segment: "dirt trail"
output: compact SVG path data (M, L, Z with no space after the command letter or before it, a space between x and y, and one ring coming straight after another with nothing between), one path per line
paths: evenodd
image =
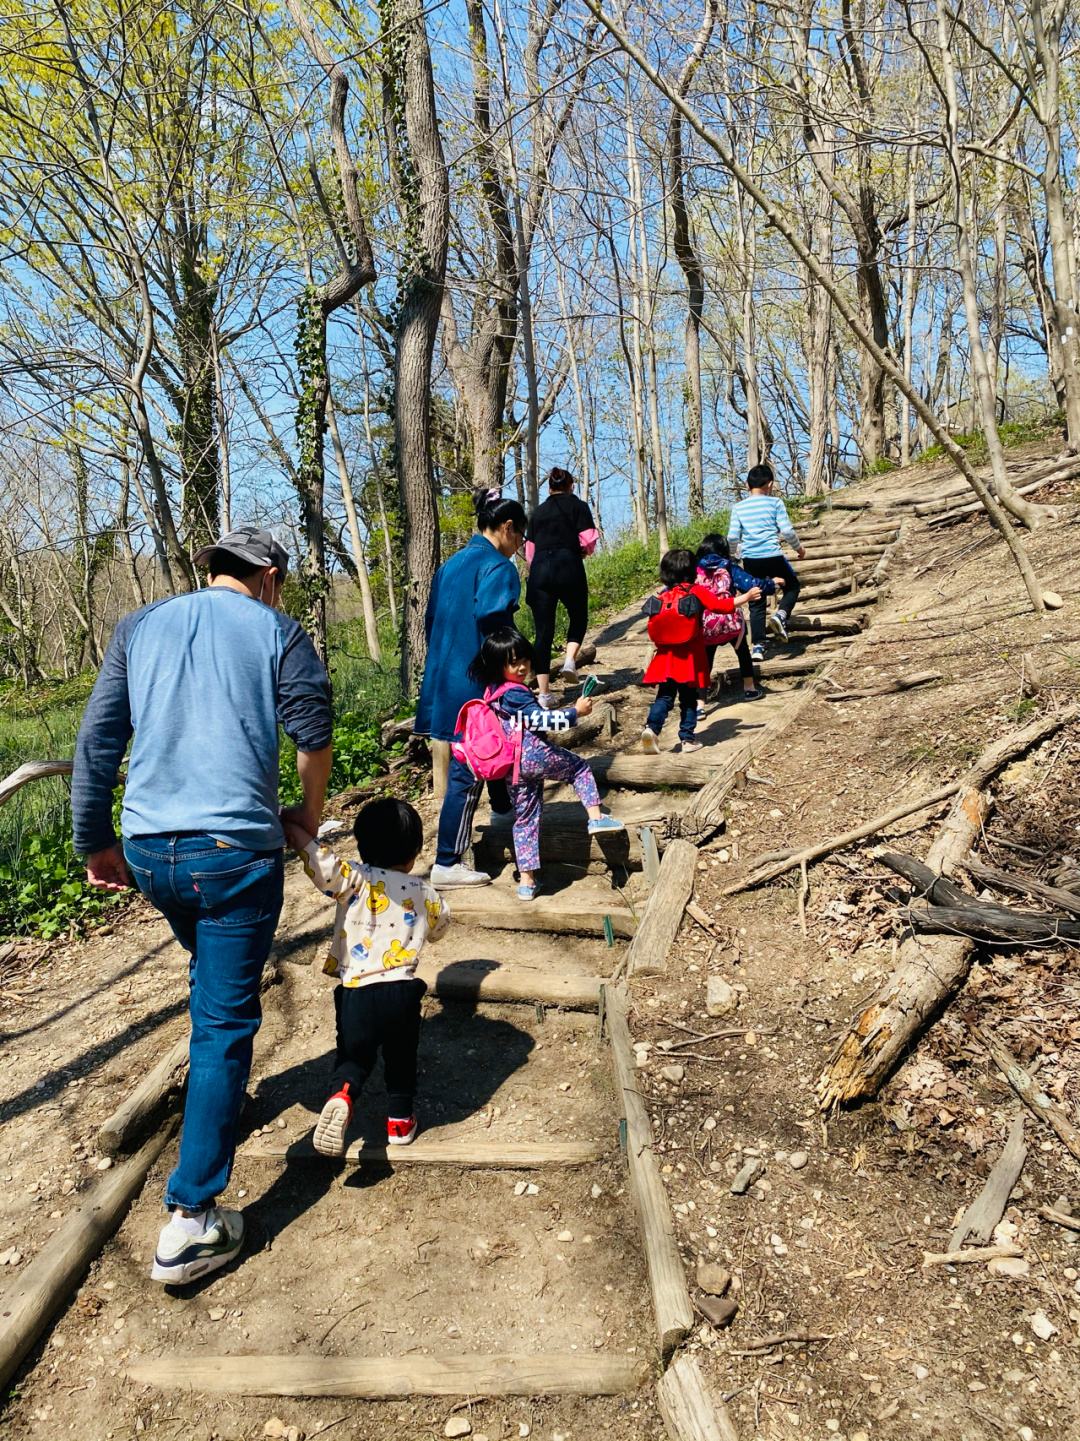
M544 874L558 908L579 918L579 934L499 928L522 922L503 837L481 831L476 855L497 870L483 927L461 916L445 942L429 951L418 1107L424 1131L414 1160L335 1166L310 1156L305 1140L321 1100L332 1037L330 989L318 970L331 913L293 864L276 952L282 980L268 992L237 1163L226 1203L245 1208L250 1240L237 1266L184 1293L153 1288L146 1277L171 1147L72 1303L26 1366L4 1416L12 1436L256 1438L273 1415L302 1431L375 1440L440 1435L449 1414L467 1414L476 1437L661 1438L654 1383L660 1365L637 1218L629 1194L610 1055L597 1033L596 994L627 943L604 941L604 914L640 914L648 894L635 831L682 809L694 792L672 786L608 790L604 803L636 829L622 851L559 841ZM815 892L805 941L784 888L720 903L715 891L748 856L841 829L916 781L895 737L924 731L938 748L928 774L954 762L941 727L968 703L972 729L1002 691L1000 678L966 659L970 625L945 638L935 618L974 593L958 565L938 595L909 579L929 559L925 528L906 517L889 599L859 611L873 627L854 636L798 631L782 654L829 657L846 684L955 651L965 657L962 696L930 692L841 706L815 701L787 738L753 761L765 778L731 798L729 830L700 859L696 897L731 934L723 947L686 921L665 973L631 985L633 1035L654 1045L641 1071L686 1265L713 1256L735 1271L741 1314L730 1332L703 1325L688 1341L720 1396L727 1391L739 1435L981 1436L978 1392L937 1394L924 1416L909 1400L924 1383L891 1384L934 1308L937 1355L946 1356L954 1313L944 1275L925 1282L911 1308L908 1236L930 1245L932 1231L911 1218L943 1210L942 1180L881 1134L886 1123L873 1107L822 1131L812 1108L812 1083L834 1024L844 1020L888 954L886 937L849 964L850 944L830 945L836 877ZM0 1086L0 1254L13 1247L24 1266L94 1178L93 1131L181 1030L184 958L155 917L135 912L110 935L47 960L48 983L4 1011L6 1064ZM417 1397L377 1402L314 1396L255 1397L139 1385L129 1370L178 1357L453 1358L510 1353L640 1365L642 1382L613 1396ZM618 716L615 738L593 749L631 750L645 718L643 623L635 607L602 631L596 667ZM767 699L747 705L730 689L698 729L709 748L685 761L715 766L789 707L805 676L771 677ZM736 1355L749 1337L799 1327L842 1337L775 1367ZM992 541L997 596L975 605L981 622L1000 606L1028 636L1069 633L1060 620L1024 621L1019 589ZM742 1022L751 1035L681 1052L682 1079L664 1079L656 1043ZM744 989L737 1022L706 1017L704 982L715 971ZM769 1162L762 1185L741 1199L728 1193L731 1168L756 1148ZM1038 1402L1060 1436L1068 1436L1060 1375L1076 1358L1062 1340L1057 1378ZM355 1140L377 1141L384 1101L374 1084L360 1109ZM555 793L544 817L560 837L581 811ZM822 536L865 530L864 513L835 511ZM810 565L818 594L834 589L830 566ZM804 1171L771 1158L798 1149L811 1154ZM441 1164L439 1152L453 1146L475 1164ZM857 559L864 586L877 555ZM855 612L821 610L821 625ZM565 1164L568 1142L588 1153Z

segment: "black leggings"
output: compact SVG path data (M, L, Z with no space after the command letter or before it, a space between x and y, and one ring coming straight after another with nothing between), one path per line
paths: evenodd
M567 641L579 644L584 640L588 624L588 585L585 570L580 564L574 568L548 566L542 554L535 557L529 579L526 599L533 613L535 628L534 655L534 671L542 676L550 673L558 604L563 603L568 615Z
M338 985L334 993L337 1037L335 1064L330 1085L333 1093L346 1083L352 1085L354 1101L374 1068L378 1053L382 1049L389 1117L405 1119L412 1115L417 1075L417 1055L421 1022L421 1000L427 988L425 981L414 979L376 983L353 988Z
M734 647L739 666L741 679L754 679L754 671L748 643L746 626L744 626L740 639ZM707 674L711 681L712 678L716 655L720 645L706 646Z

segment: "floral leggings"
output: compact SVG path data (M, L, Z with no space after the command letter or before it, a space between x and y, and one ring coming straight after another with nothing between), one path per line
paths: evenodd
M540 863L539 843L544 780L570 782L584 807L599 806L599 796L595 780L586 761L567 750L547 743L527 730L523 736L520 783L509 787L515 811L513 838L516 861L519 869L531 872L538 870Z

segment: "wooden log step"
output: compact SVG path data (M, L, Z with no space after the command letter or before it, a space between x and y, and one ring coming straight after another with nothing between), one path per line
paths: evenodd
M536 1145L502 1142L470 1137L441 1138L422 1134L408 1146L365 1146L361 1139L349 1143L344 1158L325 1158L314 1150L310 1133L298 1140L289 1140L282 1135L259 1136L240 1148L238 1154L248 1160L279 1162L309 1162L341 1159L357 1165L440 1166L476 1169L532 1170L553 1167L575 1167L595 1162L603 1156L605 1148L597 1142L586 1141L548 1142Z
M798 612L787 620L788 631L800 632L809 630L838 635L852 635L857 634L866 627L866 617L857 612L853 618L839 612L821 616L811 613Z
M576 1010L596 1010L602 978L583 971L556 970L551 967L525 964L517 961L488 959L461 960L437 967L436 959L426 949L417 973L441 1001L534 1003Z
M841 594L830 600L820 600L815 597L804 613L821 614L830 614L847 610L852 611L876 605L880 597L876 591ZM806 594L804 590L800 596L800 604Z
M684 1353L674 1360L658 1384L657 1391L659 1408L671 1441L738 1441L738 1436L724 1402L710 1390L704 1378L697 1358Z
M774 660L767 659L755 665L755 673L765 680L799 676L812 673L831 659L835 659L835 651L815 648L801 656ZM739 680L740 673L737 666L728 668L724 673L724 679L733 685Z
M166 1104L179 1096L186 1083L188 1068L189 1036L185 1034L175 1042L100 1128L97 1137L97 1147L104 1155L113 1156L143 1135Z
M603 780L608 787L623 786L631 788L656 789L664 787L683 787L697 790L711 779L713 768L699 759L693 760L677 755L662 754L654 756L609 753L588 757L590 767L597 778Z
M171 1355L147 1358L128 1367L127 1376L138 1384L216 1394L339 1397L382 1400L414 1396L613 1395L635 1391L645 1378L647 1364L641 1357L568 1352L540 1354L513 1353L453 1356L413 1355L402 1357L331 1357L320 1355Z
M828 559L842 560L869 557L876 559L889 547L884 544L865 544L851 543L846 545L832 544L818 547L807 544L804 562L795 562L796 565Z
M620 899L615 892L610 905L575 901L570 892L564 896L542 897L524 904L508 891L502 898L488 886L456 890L447 894L454 916L471 925L502 930L604 936L604 919L609 917L614 935L629 939L636 931L636 919L631 911L618 903Z
M843 578L804 585L801 590L801 598L806 600L840 596L851 593L851 583L849 578Z
M541 828L540 843L541 865L559 863L580 868L593 867L605 871L615 868L640 870L642 857L638 829L631 823L624 832L590 836L586 828L584 811L580 811L580 823L551 824L545 815ZM489 826L481 829L480 838L474 846L477 864L483 869L486 863L502 864L513 858L512 835L508 829Z

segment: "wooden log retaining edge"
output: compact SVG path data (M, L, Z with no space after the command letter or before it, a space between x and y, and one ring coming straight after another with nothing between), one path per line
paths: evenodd
M166 1053L99 1129L97 1137L97 1147L103 1154L112 1156L129 1146L132 1141L140 1136L165 1103L178 1097L186 1081L188 1069L189 1036L185 1034L172 1045Z
M559 934L604 935L604 917L610 917L614 935L630 939L636 931L636 919L629 909L619 906L565 906L558 897L538 899L526 904L517 903L508 893L503 900L486 899L483 892L490 888L476 888L477 895L463 889L454 892L450 902L454 916L468 923L486 928L531 932L541 931Z
M138 1384L220 1394L263 1396L346 1397L380 1401L413 1396L610 1395L635 1391L644 1379L645 1365L637 1356L568 1353L443 1356L420 1355L364 1358L305 1355L178 1355L147 1358L128 1367L127 1376Z
M666 848L660 866L656 884L650 893L628 953L626 963L628 975L651 974L665 970L668 955L680 927L685 908L692 895L698 855L697 848L687 840L674 840Z
M724 1403L712 1395L702 1375L697 1359L684 1353L673 1361L657 1386L659 1408L671 1441L738 1441L737 1433Z
M173 1135L173 1125L166 1125L153 1135L138 1152L97 1179L81 1205L61 1223L45 1245L0 1298L0 1386L5 1386L55 1314L64 1306L78 1286L86 1270L122 1222L129 1205L144 1184L147 1173Z
M615 987L604 987L604 1012L616 1070L616 1080L627 1130L627 1156L631 1188L642 1231L649 1281L662 1355L667 1356L682 1342L694 1325L694 1315L664 1184L653 1151L653 1136L646 1107L638 1089L623 991Z

